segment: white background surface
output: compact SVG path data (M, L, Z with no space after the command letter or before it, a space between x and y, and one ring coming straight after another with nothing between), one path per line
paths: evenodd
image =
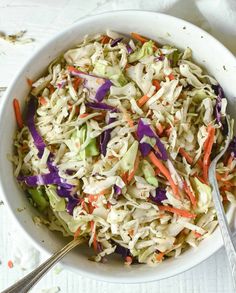
M236 55L236 0L129 0L44 0L0 0L0 31L11 34L23 30L27 30L27 37L35 38L35 42L23 45L17 44L10 44L0 39L0 97L14 74L30 54L53 35L80 18L89 15L111 10L122 9L142 9L163 12L183 18L207 30L221 41ZM122 285L102 283L81 277L64 269L58 275L53 269L31 292L48 292L44 289L54 288L50 293L60 292L67 293L73 293L77 292L86 293L94 292L99 293L124 293L128 292L147 293L230 293L234 292L225 253L222 249L212 257L196 267L180 275L164 280L147 284L131 285ZM0 291L20 278L30 270L37 262L33 256L30 244L26 243L15 227L4 205L0 205ZM22 263L14 265L11 270L6 266L9 259L16 260L16 254L21 254ZM42 254L39 259L45 259ZM22 271L22 266L28 269Z

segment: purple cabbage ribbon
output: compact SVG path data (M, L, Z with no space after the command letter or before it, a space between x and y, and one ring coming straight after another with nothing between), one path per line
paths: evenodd
M109 129L108 129L103 132L100 136L100 141L99 143L100 147L100 151L103 155L104 156L106 155L107 149L107 145L110 140L111 136L111 131L112 133L113 128ZM110 124L116 121L116 118L111 118L110 116L108 123L109 124Z
M67 206L67 210L71 215L75 206L79 203L79 199L72 195L72 189L75 185L68 184L65 179L61 178L59 175L58 169L55 165L53 161L54 156L51 152L48 157L47 164L50 173L46 174L37 175L29 176L18 176L18 181L23 181L29 186L33 187L42 185L46 185L53 184L58 186L57 193L60 197L64 197L68 199ZM27 116L26 119L26 123L33 138L35 146L38 150L38 156L40 159L43 155L46 145L43 140L37 129L34 121L34 117L36 113L37 105L37 101L35 97L31 94L28 106Z
M167 198L166 194L166 190L164 189L165 188L157 187L155 191L155 196L154 196L150 194L149 198L155 203L157 204L161 204L163 200L166 200Z
M222 123L221 122L221 113L222 103L222 99L225 97L224 92L221 86L219 84L217 85L212 85L212 87L216 95L217 95L215 108L214 111L214 115L218 124Z
M112 87L112 82L108 79L106 79L89 74L82 72L81 72L78 70L73 70L69 72L74 76L78 76L81 78L85 79L86 82L84 84L87 89L91 92L93 90L95 90L95 96L93 97L97 102L101 102L104 98L110 89L111 85Z
M137 131L137 135L139 142L141 141L144 136L151 137L149 138L154 138L156 141L156 145L159 151L160 152L158 152L154 150L156 155L158 158L166 161L168 159L168 155L166 150L163 144L158 136L154 132L151 128L149 124L145 124L142 119L139 119ZM145 143L139 143L139 147L140 151L142 154L142 156L147 156L153 148L150 144L143 142Z
M116 111L116 108L112 106L105 103L92 102L88 102L84 105L87 105L85 106L96 110L101 110L114 111L112 112Z
M111 47L115 47L118 43L122 41L124 39L121 37L116 39L115 39L111 41Z

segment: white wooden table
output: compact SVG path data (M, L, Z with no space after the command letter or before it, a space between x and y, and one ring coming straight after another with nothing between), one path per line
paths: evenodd
M18 44L12 45L0 39L0 96L2 95L15 72L34 50L52 35L84 16L116 9L144 9L165 12L185 19L205 28L218 38L236 54L236 29L235 25L236 17L235 0L154 0L150 1L134 0L92 0L88 1L78 0L0 0L0 30L9 33L15 33L20 30L27 30L27 37L35 38L35 42L23 45ZM44 289L51 289L51 293L56 292L71 293L79 292L88 293L93 292L100 293L117 292L164 293L230 293L234 292L225 253L222 248L220 251L198 266L180 275L164 280L147 284L129 285L108 284L84 278L65 270L57 273L53 269L31 292L50 292ZM28 270L24 271L15 263L13 269L8 269L7 261L12 258L13 251L17 245L15 238L22 237L15 228L5 206L0 203L0 291L22 277ZM45 257L41 255L41 261Z

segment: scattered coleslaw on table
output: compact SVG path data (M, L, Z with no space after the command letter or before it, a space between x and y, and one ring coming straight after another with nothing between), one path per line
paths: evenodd
M211 188L208 182L208 170L211 160L224 146L225 138L228 132L225 121L227 102L223 90L216 80L208 75L193 61L190 47L183 52L171 45L161 45L133 32L130 38L108 30L106 34L88 36L76 47L67 51L52 62L47 69L47 73L36 81L27 80L31 88L26 107L26 115L22 118L19 100L14 99L13 103L18 128L14 141L14 152L12 159L15 167L14 174L32 204L40 211L40 215L34 218L35 222L45 224L52 230L62 232L64 236L72 236L86 239L89 246L94 248L94 261L105 262L108 255L119 252L126 264L137 263L157 264L169 257L177 257L189 247L196 247L200 241L209 236L217 226L216 214L212 199ZM236 137L232 141L225 157L217 164L217 178L224 203L235 201L236 181L235 173Z

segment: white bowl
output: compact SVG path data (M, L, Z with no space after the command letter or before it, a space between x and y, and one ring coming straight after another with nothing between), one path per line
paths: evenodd
M11 153L13 136L16 126L12 104L13 97L17 97L23 106L29 88L26 82L26 78L36 79L41 75L51 61L61 53L77 44L85 34L91 34L104 31L108 28L126 34L136 32L162 43L168 43L173 44L182 49L189 47L193 49L195 61L203 66L218 80L225 90L230 105L228 108L235 119L236 117L236 108L234 107L236 91L236 59L224 46L206 32L195 26L180 19L163 14L130 10L105 13L80 20L75 24L53 38L33 55L13 80L1 102L0 121L0 136L1 140L0 163L0 189L12 215L33 244L41 251L51 254L63 246L69 239L64 239L58 234L51 232L44 226L40 227L35 226L32 218L37 212L28 202L24 193L20 190L14 177L12 165L7 158L7 153ZM210 237L201 242L197 249L190 249L176 259L172 258L155 267L140 265L124 266L123 261L117 256L106 264L95 263L88 260L89 250L85 247L79 247L64 258L63 263L78 273L95 279L120 283L133 283L153 281L169 277L182 272L194 266L207 258L217 251L222 245L222 241L219 228ZM23 212L17 212L17 208L27 207Z

